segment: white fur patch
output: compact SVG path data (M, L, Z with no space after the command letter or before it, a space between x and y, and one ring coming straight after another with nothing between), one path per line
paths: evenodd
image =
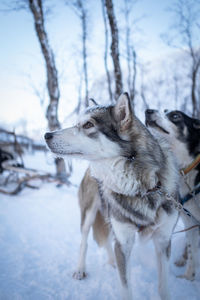
M53 133L53 137L48 144L52 152L56 153L56 154L64 156L71 155L77 156L78 154L80 158L91 160L97 160L109 158L118 156L120 152L120 148L118 144L111 141L107 138L100 132L98 134L98 138L91 138L86 135L83 130L79 129L79 126L73 127L57 131Z
M104 186L111 188L114 192L118 193L122 193L125 195L129 196L133 196L139 192L140 190L140 184L136 179L135 173L134 171L134 167L130 168L127 170L125 167L126 159L122 157L115 157L117 158L105 159L104 158L103 163L101 160L94 162L91 163L91 167L92 175L96 178L103 182Z
M114 232L117 239L120 243L120 244L124 245L131 239L132 242L135 234L137 230L137 227L132 224L123 223L119 221L118 222L115 218L111 218L111 224Z

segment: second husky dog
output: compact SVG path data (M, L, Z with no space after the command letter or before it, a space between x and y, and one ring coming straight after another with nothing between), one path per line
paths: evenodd
M130 265L129 260L136 233L153 239L155 245L158 268L159 292L162 300L170 298L168 283L168 271L170 251L171 236L177 220L178 214L173 205L167 198L167 194L176 196L177 182L177 174L172 153L164 141L157 141L133 113L130 100L127 93L121 95L114 106L103 107L95 106L87 109L77 125L73 127L45 134L46 141L50 149L59 156L73 156L89 160L91 173L98 183L99 196L107 213L109 222L115 237L115 245L114 249L122 290L122 296L124 300L132 299L130 276Z
M156 110L148 109L146 112L146 125L152 129L156 134L166 138L170 144L171 148L175 155L177 163L180 169L185 168L193 162L195 158L198 158L200 153L200 120L188 116L180 111L170 111L166 110L162 113ZM194 218L188 216L182 213L182 218L186 228L188 228L200 222L200 195L199 191L200 177L200 164L198 164L183 176L180 176L180 181L179 190L181 198L181 201L184 206L194 217ZM195 278L196 269L198 268L199 264L198 250L199 236L199 232L198 228L194 228L186 232L187 242L187 254L188 258L185 273L181 277L191 280ZM184 263L183 258L179 263ZM194 191L196 195L194 196Z

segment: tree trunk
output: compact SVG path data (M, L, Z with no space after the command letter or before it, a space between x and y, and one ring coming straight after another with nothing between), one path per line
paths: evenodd
M105 46L104 59L104 63L106 72L108 88L108 92L111 104L112 102L113 104L113 96L112 92L111 83L110 73L108 67L108 34L107 19L105 9L105 0L102 0L102 12L104 24L105 34Z
M114 67L115 83L115 100L117 99L122 92L123 91L122 78L120 63L119 56L119 46L118 31L117 24L115 16L114 11L112 0L105 0L105 4L108 18L110 26L111 34L112 38L111 47L111 54L113 62Z
M34 19L34 23L36 32L41 48L42 53L45 60L47 77L47 88L49 96L50 102L47 109L46 116L48 122L48 126L51 132L52 131L60 129L60 125L57 114L59 98L60 96L58 81L57 71L53 52L49 44L48 37L45 28L44 21L44 17L42 4L42 0L29 0L29 7L33 15ZM64 160L61 158L56 158L55 162L56 166L57 175L62 181L66 181L67 176L66 171Z
M134 108L134 100L136 92L136 87L135 89L136 81L137 70L136 65L136 53L133 46L131 42L131 34L130 19L130 15L133 4L133 0L124 0L124 8L125 28L125 37L126 51L127 71L128 69L127 76L127 84L130 98Z
M197 96L196 97L197 87L197 75L199 70L200 64L200 57L197 63L194 56L193 60L193 64L191 78L192 81L191 86L191 93L192 105L193 113L192 111L193 117L199 118L200 116L200 109L197 104L199 102Z
M73 0L75 1L68 0L70 1L66 1L66 4L71 6L75 11L76 14L79 18L81 22L82 36L82 53L83 65L83 69L85 88L85 93L84 106L87 107L88 107L89 103L88 80L88 74L87 55L87 30L87 11L86 6L83 0ZM81 76L80 74L81 78L80 80L82 81L82 74Z
M130 98L133 103L133 107L134 105L134 101L136 93L136 80L137 70L136 53L134 49L133 48L132 46L132 65L133 63L132 68L133 70L132 75L132 77L130 73L131 78L130 81Z
M193 117L196 117L197 113L197 104L195 92L196 90L196 73L194 69L192 72L192 76L191 80L192 78L191 91L192 107L193 111L192 112Z
M128 4L129 4L129 1L125 0L124 1L124 13L126 28L125 28L126 46L126 57L127 63L128 75L127 82L130 98L131 96L131 92L130 94L131 88L131 79L132 75L131 60L131 55L130 38L130 31L129 20L130 8Z
M82 51L83 57L83 66L85 82L85 107L88 107L89 103L88 94L88 78L87 61L87 50L86 46L87 34L86 14L86 12L83 6L83 4L81 0L79 0L81 7L81 12L82 12L81 16L82 28L82 43L83 47Z

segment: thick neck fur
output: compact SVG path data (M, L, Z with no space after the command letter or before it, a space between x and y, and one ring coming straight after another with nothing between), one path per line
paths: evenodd
M175 166L172 154L167 143L163 141L157 141L137 118L135 116L131 125L126 132L129 139L129 148L125 149L122 149L122 155L111 158L97 160L91 163L91 167L92 175L100 181L101 181L103 185L114 192L132 197L138 194L144 195L149 190L153 189L157 184L160 181L164 189L170 193L175 190L176 175ZM127 152L125 156L123 150L132 153L133 149L137 149L136 156L130 159L131 155Z
M117 193L122 194L129 196L133 196L139 193L142 189L141 182L137 178L135 171L134 165L134 161L132 162L123 157L116 157L116 158L100 160L95 162L91 164L92 175L99 180L109 189ZM155 181L153 181L151 186L155 186Z
M194 160L194 157L191 155L190 155L188 150L184 142L180 141L176 139L172 142L171 143L172 151L173 151L176 157L179 168L184 168Z
M177 174L173 159L171 159L171 152L166 159L169 163L167 169L161 169L161 164L158 165L154 162L149 161L144 158L136 158L131 161L123 157L118 157L110 159L105 159L97 161L91 163L91 171L93 176L101 182L107 188L117 193L132 197L138 194L145 195L147 191L153 189L157 184L159 180L164 188L168 193L173 193L175 189L177 178ZM160 176L157 174L161 174Z
M122 148L122 156L118 156L111 158L99 160L91 164L92 175L102 182L104 186L110 189L114 192L126 195L127 196L133 196L139 193L144 193L149 189L155 187L157 180L155 173L156 172L155 168L150 171L151 174L141 174L140 169L140 159L138 159L142 151L145 146L146 140L146 129L139 130L138 127L143 126L135 117L126 129L127 130L121 131L121 137L124 139L129 140ZM137 151L136 157L131 157L134 152L135 147ZM144 136L141 136L141 132L144 132ZM149 170L151 168L146 168ZM147 160L147 157L144 159ZM145 168L143 167L141 170Z

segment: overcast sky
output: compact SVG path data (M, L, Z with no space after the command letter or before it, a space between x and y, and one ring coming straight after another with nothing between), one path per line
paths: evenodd
M33 18L30 12L22 11L15 11L11 13L1 13L0 22L1 50L0 61L0 100L1 104L0 115L0 123L20 131L19 121L23 120L27 121L28 129L31 133L35 129L41 128L41 132L45 131L46 125L45 114L48 98L41 106L39 98L34 93L34 86L42 92L45 84L45 72L43 58L41 54L39 45L33 25ZM52 11L47 20L46 27L49 37L50 43L56 55L57 68L60 76L60 82L61 96L59 110L59 116L62 122L73 108L77 100L78 86L77 88L78 76L77 69L80 68L80 58L79 60L81 46L80 39L80 24L78 19L71 9L65 7L62 0L58 1L50 0L49 3L54 5ZM131 16L135 19L142 18L137 23L135 37L137 54L140 60L146 61L155 60L164 56L171 50L160 40L160 34L167 31L171 22L170 15L166 10L173 2L173 0L139 0L135 7ZM88 30L89 32L89 41L88 45L89 55L88 61L89 65L89 77L91 83L95 78L101 78L104 73L103 57L104 37L101 6L101 1L91 0L86 3L88 3L90 15ZM115 10L119 27L123 27L123 17L120 12L123 1L113 1L116 3ZM95 98L95 94L90 96Z

